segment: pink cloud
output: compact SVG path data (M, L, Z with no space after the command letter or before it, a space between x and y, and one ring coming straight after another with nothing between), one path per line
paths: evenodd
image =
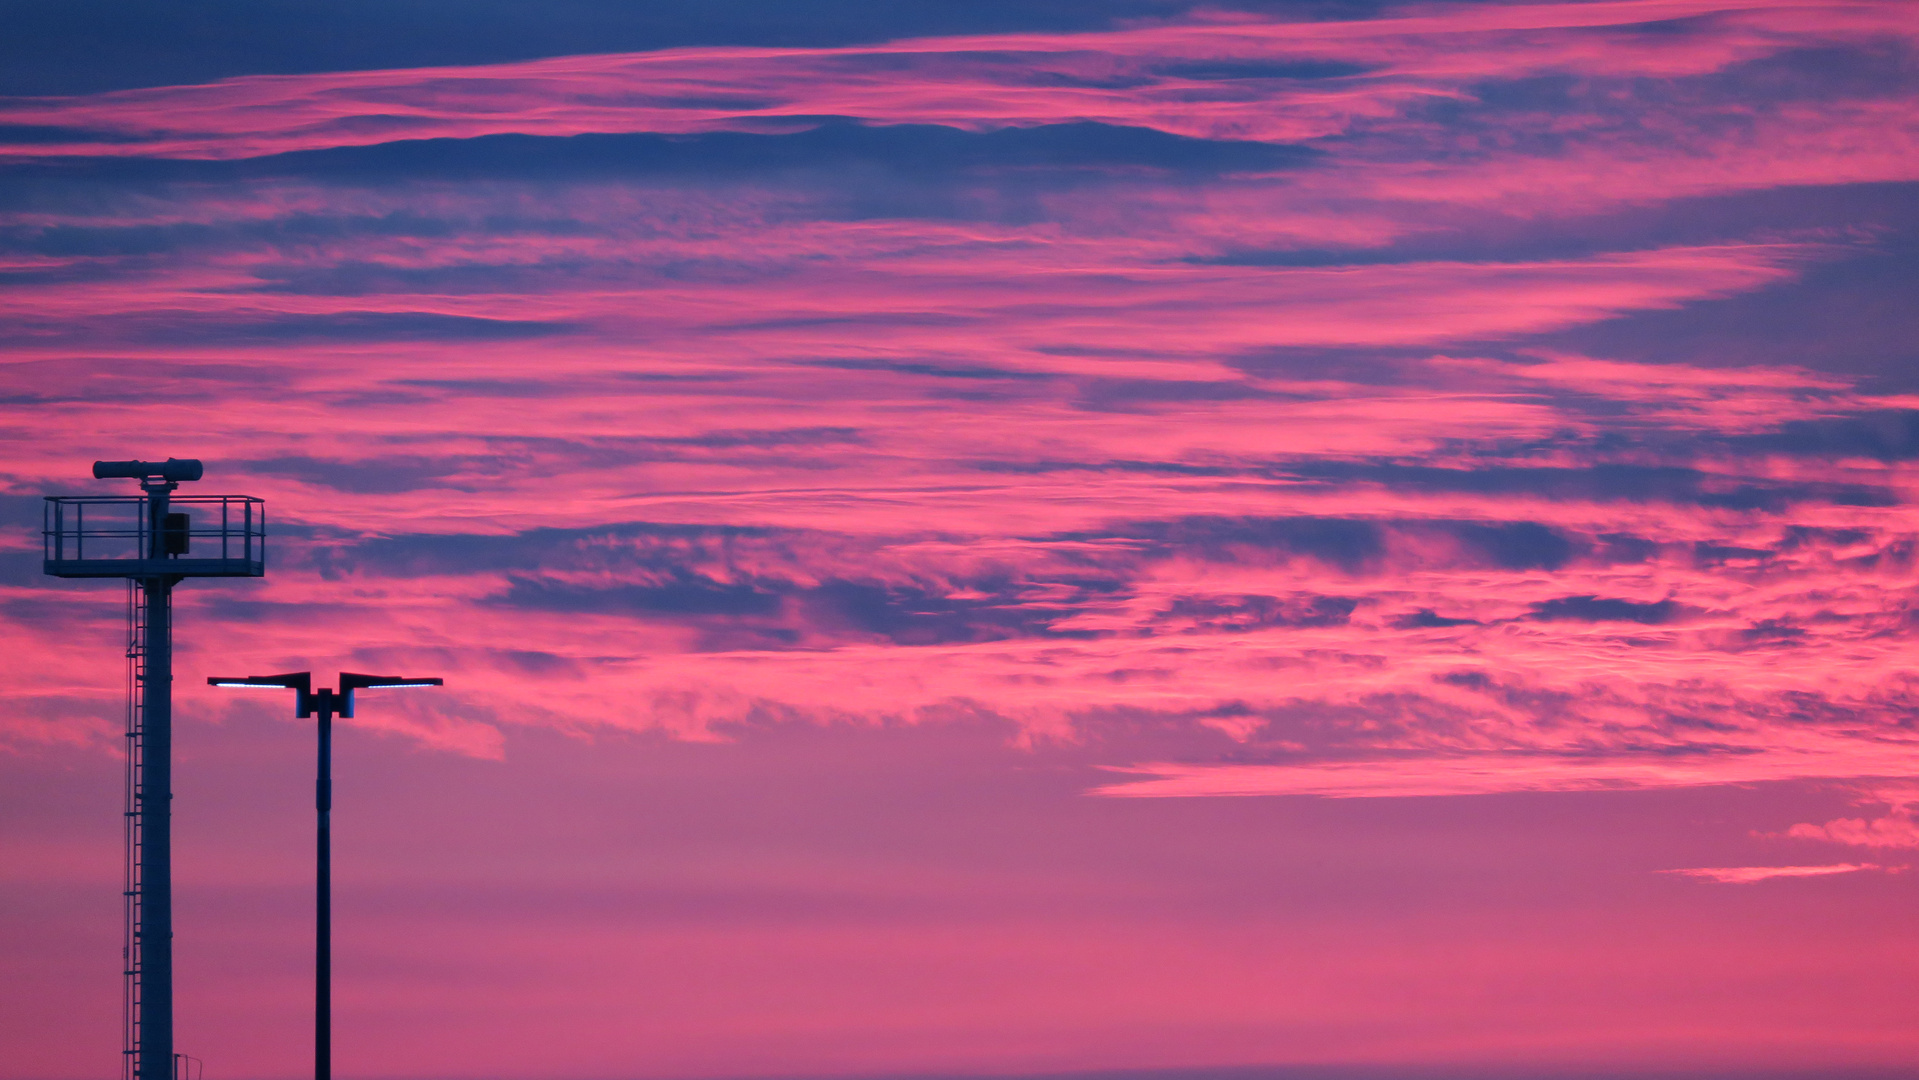
M1114 769L1143 778L1097 788L1095 794L1124 797L1204 797L1270 795L1313 795L1338 798L1452 796L1534 791L1642 790L1794 780L1898 775L1914 768L1919 745L1866 741L1775 729L1728 746L1642 748L1630 754L1616 749L1576 755L1534 747L1459 749L1443 754L1409 747L1396 754L1358 761L1318 760L1292 765L1222 765L1155 763Z
M1915 823L1909 812L1876 819L1834 819L1822 825L1796 824L1789 829L1787 835L1798 838L1822 840L1849 845L1875 847L1919 847L1919 823Z
M1630 80L1703 76L1779 55L1788 43L1868 47L1915 36L1903 4L1886 1L1816 9L1787 3L1643 3L1436 8L1368 21L1292 23L1238 16L1093 33L944 38L835 49L684 49L461 68L247 77L210 85L125 91L86 98L13 101L4 112L12 122L111 131L117 140L90 144L11 146L12 158L68 154L226 158L424 138L638 132L787 131L827 114L874 124L942 124L975 131L1084 121L1151 129L1189 137L1284 142L1341 139L1333 164L1296 185L1316 198L1349 205L1353 198L1564 209L1773 185L1908 180L1919 160L1911 103L1898 98L1799 100L1770 104L1735 96L1723 101L1642 102L1637 120L1623 125L1601 104L1500 115L1496 137L1476 130L1445 134L1418 117L1434 101L1471 104L1484 81L1536 77ZM1231 64L1346 64L1362 74L1332 79L1243 78L1225 81L1179 75L1180 66ZM1686 34L1645 34L1640 25L1692 19ZM1516 149L1523 135L1570 148L1548 155Z
M852 116L879 123L942 123L978 127L1085 121L1144 125L1201 137L1291 140L1334 134L1434 98L1457 97L1478 80L1546 74L1667 78L1703 74L1775 53L1783 36L1852 42L1914 33L1899 4L1884 2L1815 10L1788 3L1647 2L1439 8L1371 21L1293 23L1239 15L1094 33L954 37L832 49L713 48L551 59L492 66L240 78L206 86L125 91L87 98L16 102L7 112L18 122L67 125L147 136L143 144L87 144L86 152L226 156L428 137L470 137L498 132L691 131L750 128L787 117ZM1179 61L1353 62L1367 75L1325 86L1264 79L1223 91L1216 82L1153 71ZM1687 18L1702 19L1702 33L1644 36L1635 26ZM1143 86L1102 88L1093 77L1147 73ZM712 102L730 95L740 100L732 109Z
M1853 864L1848 863L1818 866L1774 866L1695 868L1662 871L1668 873L1697 877L1724 884L1748 884L1770 879L1786 877L1810 877L1887 869L1875 864Z
M1915 822L1913 814L1915 801L1919 801L1919 792L1907 786L1892 785L1868 790L1861 796L1860 802L1888 805L1890 811L1882 817L1833 819L1821 825L1802 823L1791 826L1784 835L1795 838L1817 840L1854 846L1894 848L1919 847L1919 822Z

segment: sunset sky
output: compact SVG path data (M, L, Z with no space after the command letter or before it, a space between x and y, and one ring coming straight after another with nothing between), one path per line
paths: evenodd
M713 1080L1328 1066L1431 1070L1919 1070L1919 37L1912 0L1611 0L1393 5L1362 0L551 0L8 1L0 34L0 978L0 1079L105 1080L118 1070L123 588L41 575L41 496L135 491L87 477L94 458L204 458L198 493L263 496L272 528L265 580L183 584L176 602L179 1043L216 1080L282 1080L309 1068L312 730L281 697L209 690L205 675L341 669L445 676L445 691L368 694L336 746L337 1069L342 1077Z

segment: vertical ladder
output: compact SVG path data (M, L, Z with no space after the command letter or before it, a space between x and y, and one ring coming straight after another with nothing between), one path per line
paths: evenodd
M127 763L124 806L123 1008L122 1013L123 1042L121 1080L135 1080L140 1075L139 1056L143 982L142 945L142 851L144 827L141 778L144 753L144 695L147 649L146 607L140 580L127 578L127 643L126 647L127 707Z

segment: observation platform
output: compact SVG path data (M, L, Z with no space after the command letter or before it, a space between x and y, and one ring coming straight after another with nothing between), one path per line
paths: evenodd
M46 497L43 515L44 573L64 578L261 577L265 574L265 500L252 496L175 495L168 499L157 544L147 496L108 496Z

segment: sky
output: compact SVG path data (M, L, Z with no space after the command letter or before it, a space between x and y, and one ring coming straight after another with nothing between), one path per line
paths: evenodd
M281 698L208 689L204 676L344 669L446 677L445 690L368 693L336 744L336 1064L342 1078L726 1079L1085 1074L1159 1077L1919 1075L1919 512L1919 6L1900 0L1630 0L1423 4L1185 0L264 3L7 0L0 54L0 1057L4 1080L104 1078L118 1068L122 587L41 575L41 496L129 492L88 475L94 458L203 458L197 493L264 497L271 536L264 580L187 582L176 595L179 1044L217 1080L293 1078L309 1065L312 731Z

